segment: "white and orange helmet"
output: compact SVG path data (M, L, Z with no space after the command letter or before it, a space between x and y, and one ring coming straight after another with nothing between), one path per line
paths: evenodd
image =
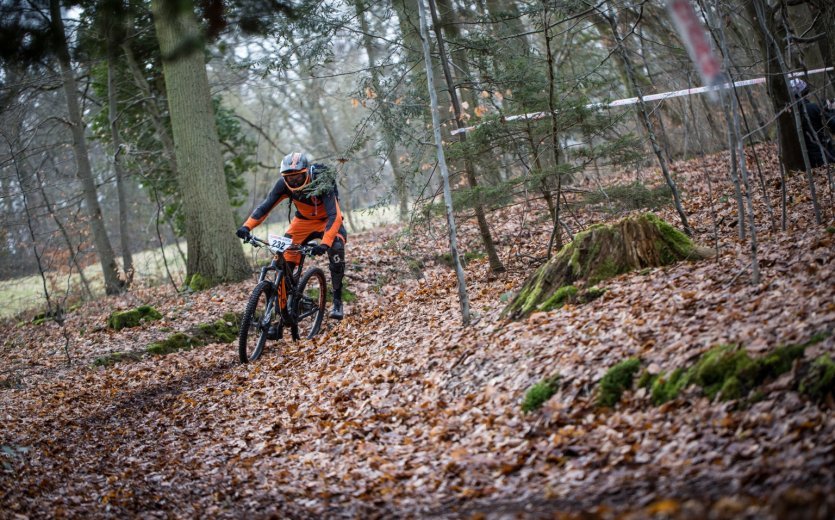
M304 152L293 152L286 155L283 159L280 166L280 172L287 186L291 191L295 191L305 187L310 181L309 167L310 163L309 157Z

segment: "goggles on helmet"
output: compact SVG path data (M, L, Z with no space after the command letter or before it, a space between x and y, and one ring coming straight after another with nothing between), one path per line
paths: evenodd
M293 170L285 171L282 175L286 185L291 191L295 191L304 187L309 183L309 176L308 169L305 168L301 170Z

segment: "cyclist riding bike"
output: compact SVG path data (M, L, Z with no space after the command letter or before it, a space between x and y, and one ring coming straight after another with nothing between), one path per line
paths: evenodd
M296 212L284 236L292 239L293 243L304 245L315 239L319 239L320 243L312 250L314 255L328 254L329 266L333 288L333 306L329 317L340 321L343 317L342 286L345 269L345 244L347 240L347 232L343 224L343 218L339 204L337 188L327 166L320 164L311 164L307 154L300 152L294 152L285 156L281 163L280 170L281 177L266 197L236 233L239 238L248 239L251 231L265 220L273 208L281 201L289 198L296 208ZM288 251L284 256L292 269L299 262L300 256L298 251Z

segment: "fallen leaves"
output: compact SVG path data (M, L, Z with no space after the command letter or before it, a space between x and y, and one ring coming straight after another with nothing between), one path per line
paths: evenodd
M459 325L454 273L430 261L444 233L408 241L415 257L426 258L420 280L409 278L408 259L387 245L403 239L393 227L356 235L351 246L367 280L351 282L360 297L341 324L329 323L320 337L299 343L271 342L258 364L238 365L233 346L218 344L105 368L92 368L94 358L116 351L128 351L237 310L244 304L251 282L221 287L208 294L172 295L164 288L142 290L134 299L153 303L165 316L161 321L124 331L96 330L119 300L95 301L67 317L73 364L67 367L62 331L54 324L1 331L21 340L3 349L4 368L17 374L18 385L0 390L1 445L0 500L4 511L31 516L84 515L238 516L275 514L283 517L483 514L493 516L559 511L608 513L601 503L617 504L616 511L640 517L655 515L760 515L833 499L819 490L832 489L835 422L830 411L806 400L776 381L763 400L740 410L685 390L679 399L653 408L645 391L627 390L613 410L596 410L593 389L608 367L635 355L654 371L688 364L717 343L741 343L754 355L761 349L800 341L835 324L835 255L831 233L808 223L809 209L797 201L787 233L769 232L768 215L759 212L763 284L750 286L745 271L749 251L732 226L720 225L720 257L700 264L684 264L613 278L600 299L535 315L523 323L500 322L501 295L519 286L551 233L547 222L519 227L519 207L496 212L491 222L500 242L509 274L491 277L485 259L470 262L467 273L476 323L467 329ZM712 224L701 171L694 160L677 173L688 180L691 221L704 243L712 243ZM520 414L521 399L531 384L559 372L561 388L536 413ZM461 225L462 251L479 249L477 227L468 221ZM585 226L600 219L593 208L576 211ZM835 351L833 338L815 346L815 355ZM713 179L719 197L733 189ZM794 191L803 191L803 179L792 178ZM720 214L731 220L731 206L723 204ZM721 175L720 160L708 166ZM663 217L675 222L672 209Z

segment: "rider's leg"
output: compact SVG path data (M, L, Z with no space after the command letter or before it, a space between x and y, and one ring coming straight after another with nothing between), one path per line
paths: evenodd
M336 319L342 319L344 315L342 307L342 288L345 269L345 245L343 236L337 236L332 246L328 251L329 263L329 267L333 288L333 308L330 317Z

